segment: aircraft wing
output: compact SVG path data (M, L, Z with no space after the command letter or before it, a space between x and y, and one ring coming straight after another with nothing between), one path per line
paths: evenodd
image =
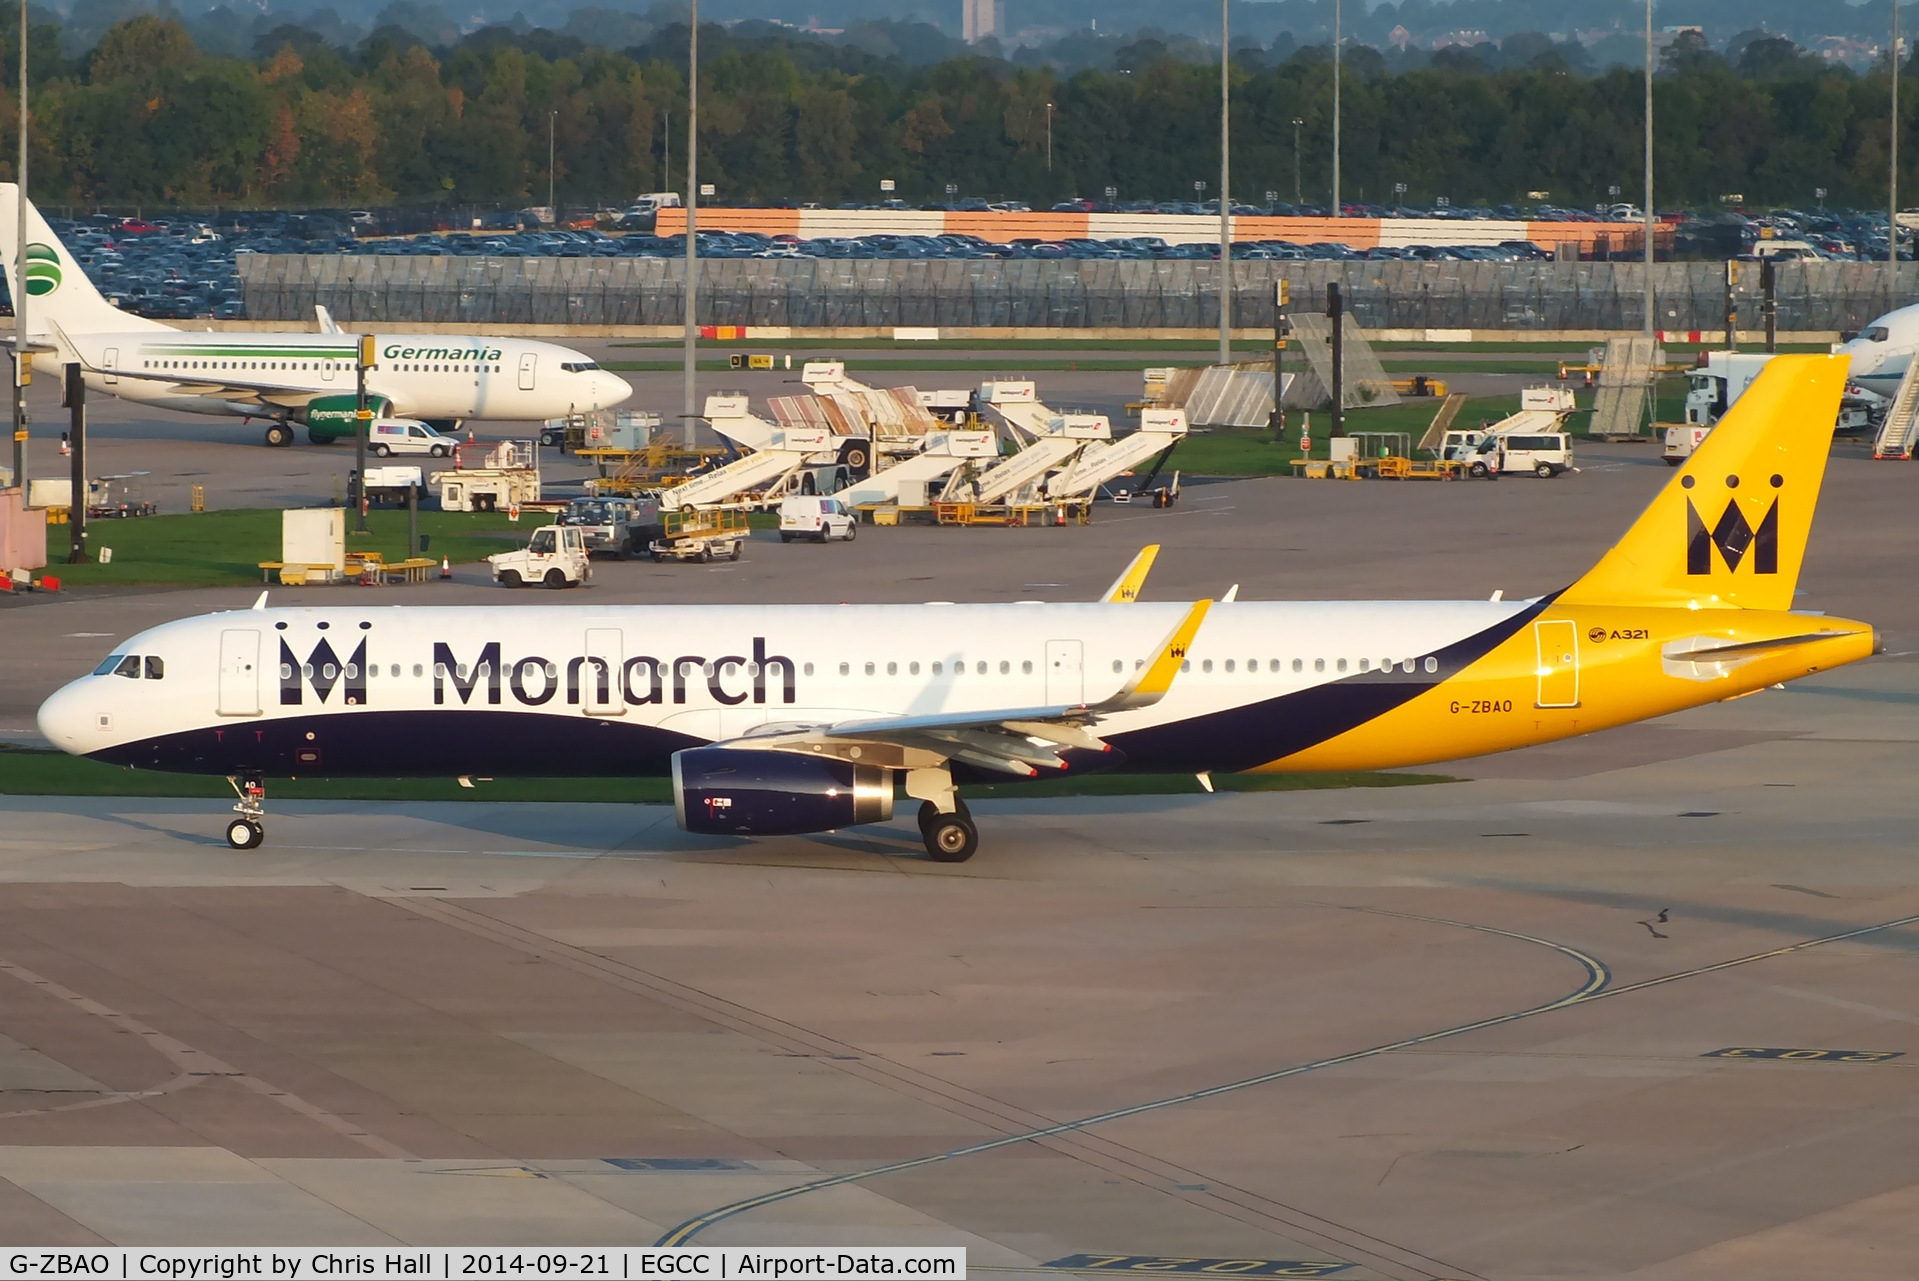
M1062 749L1111 750L1092 730L1103 717L1156 704L1168 691L1212 602L1197 602L1116 692L1098 702L861 719L814 726L772 725L726 744L735 747L852 755L847 748L888 748L904 763L956 760L1022 777L1036 777L1039 767L1065 769L1067 762L1058 754Z
M83 362L83 369L106 377L135 380L177 387L182 394L290 409L301 408L322 397L352 393L351 387L340 391L294 387L284 384L228 378L214 379L181 377L177 372L171 375L149 371L134 371L90 365ZM376 393L369 387L369 401L376 399Z

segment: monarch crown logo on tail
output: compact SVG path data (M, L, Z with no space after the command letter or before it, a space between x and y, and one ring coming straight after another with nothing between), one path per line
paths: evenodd
M1726 507L1715 524L1709 530L1691 497L1686 499L1687 519L1686 559L1688 575L1710 575L1713 571L1713 549L1717 548L1728 572L1736 572L1750 550L1753 572L1762 576L1779 573L1779 498L1775 497L1756 528L1751 524L1735 493L1728 497ZM1783 484L1783 477L1776 475L1771 478L1775 489ZM1728 477L1728 486L1736 486L1737 477Z

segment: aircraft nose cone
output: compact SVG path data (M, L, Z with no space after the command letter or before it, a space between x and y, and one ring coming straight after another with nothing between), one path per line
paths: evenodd
M633 393L633 387L625 380L613 374L603 371L598 371L599 386L596 390L596 408L610 408L626 401Z
M87 682L83 680L70 683L50 696L37 711L37 722L41 734L60 750L77 755L87 754L89 733L94 729L95 701L85 689Z

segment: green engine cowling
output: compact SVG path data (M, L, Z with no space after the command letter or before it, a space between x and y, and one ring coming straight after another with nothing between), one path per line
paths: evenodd
M349 394L318 397L295 415L306 425L311 443L322 444L343 439L352 439L356 431L357 396ZM375 419L390 416L392 403L384 397L369 396L367 404Z

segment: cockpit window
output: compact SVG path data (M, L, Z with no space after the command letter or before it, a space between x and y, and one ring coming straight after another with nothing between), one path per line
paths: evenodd
M144 660L145 666L145 678L149 680L159 680L164 678L164 662L159 656L146 656Z
M112 674L126 661L128 656L119 653L115 653L107 656L91 674L98 676Z
M561 369L567 372L585 372L599 370L597 362L587 361L580 362L562 362Z
M130 679L139 679L142 662L138 656L127 655L123 658L113 670L113 674Z
M1873 326L1864 331L1861 336L1868 341L1875 342L1885 342L1889 340L1889 329L1884 326Z

